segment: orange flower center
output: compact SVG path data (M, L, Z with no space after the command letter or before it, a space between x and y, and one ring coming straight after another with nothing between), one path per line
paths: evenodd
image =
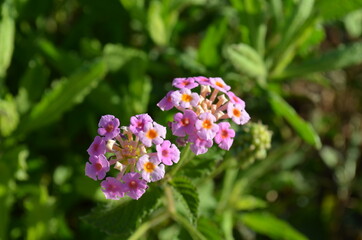
M217 86L221 88L225 87L223 86L225 85L218 81L214 84Z
M203 121L202 126L202 127L206 129L210 129L212 126L212 124L210 120L207 119Z
M181 100L185 102L189 102L193 100L191 99L193 99L191 95L187 94L182 94Z
M156 131L157 130L152 129L150 130L146 133L146 137L150 139L153 139L157 137L158 135Z
M155 167L155 166L152 162L148 162L144 164L144 170L149 173L153 172L153 171Z
M236 117L240 117L241 115L241 111L235 108L233 110L233 115Z

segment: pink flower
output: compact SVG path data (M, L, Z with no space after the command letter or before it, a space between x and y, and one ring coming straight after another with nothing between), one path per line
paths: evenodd
M89 177L95 180L102 180L105 176L108 171L109 171L110 167L109 161L107 159L104 155L94 156L95 155L91 156L90 156L89 160L91 163L91 164L88 162L86 163L85 174Z
M224 79L222 79L218 77L214 78L209 78L210 82L212 87L219 90L220 91L225 93L231 89L231 87L226 84L223 80Z
M96 136L93 142L87 150L88 154L91 156L96 156L107 153L106 152L106 143L102 137L98 136Z
M166 165L170 165L174 164L172 162L176 163L179 161L180 157L180 152L178 148L173 144L171 146L171 142L167 140L165 140L161 145L157 145L156 147L158 159L164 163Z
M197 135L201 138L207 140L212 140L216 134L219 129L219 125L215 124L216 119L214 115L210 113L203 113L199 115L199 120L197 120L195 126L197 130Z
M173 81L172 85L175 87L182 89L182 88L186 88L190 89L194 88L198 86L198 83L195 82L194 78L190 77L188 78L175 78Z
M194 77L195 80L201 85L210 85L210 81L207 77L201 76L197 76L199 77Z
M132 116L130 120L130 127L129 127L133 134L137 135L139 132L144 131L145 131L145 125L153 122L152 118L147 114L139 114L141 115Z
M140 178L140 174L135 172L131 172L126 174L122 177L122 179L125 183L124 185L124 189L127 195L134 199L138 199L144 194L147 187L147 183L145 180L141 179Z
M242 106L243 105L229 103L227 109L228 116L237 124L242 125L246 123L250 120L250 116L249 115Z
M149 157L149 155L143 155L138 161L137 166L137 170L142 172L142 178L148 182L152 182L157 181L163 178L165 173L165 167L158 158L157 156L153 156Z
M245 102L234 94L234 93L230 91L228 92L227 93L227 94L229 98L232 103L241 105L242 108L245 108Z
M184 137L186 134L190 134L195 131L195 123L197 119L197 116L195 112L191 110L185 110L184 114L180 113L180 112L175 114L174 117L174 121L171 126L173 134L176 136Z
M149 147L153 144L157 145L162 143L164 138L165 138L166 132L166 128L163 126L155 122L153 123L148 123L146 124L143 132L139 132L139 137L142 143L147 147Z
M234 130L230 128L230 124L227 122L222 122L218 124L219 126L219 130L216 135L215 137L215 141L218 145L221 148L225 150L229 150L233 142L233 137L235 137L235 132Z
M192 144L190 145L190 149L197 155L203 154L207 152L210 147L212 147L213 143L213 141L211 140L207 140L200 138L197 134L193 134L189 136L189 140Z
M172 101L171 94L175 91L169 91L166 96L162 99L161 100L157 105L162 111L169 110L173 108L174 106L173 102Z
M199 102L199 95L196 93L191 92L190 89L184 88L178 91L174 91L171 95L172 101L173 102L175 106L180 106L184 108L189 108L197 106Z
M105 115L101 117L101 118L98 125L98 134L102 136L104 136L104 140L106 141L115 137L120 133L119 125L120 125L119 119L116 118L112 115Z
M107 199L111 199L118 200L124 196L125 189L124 188L123 184L115 178L111 177L107 177L106 180L102 181L101 186L103 191L106 198Z

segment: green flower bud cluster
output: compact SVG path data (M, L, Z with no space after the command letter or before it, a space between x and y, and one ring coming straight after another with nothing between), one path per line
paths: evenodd
M235 153L238 159L242 164L244 166L252 163L256 160L261 160L267 157L267 150L271 148L272 131L268 130L267 126L260 123L254 123L250 122L242 127L239 133L236 134L241 137L234 139L236 140L234 150L235 148Z

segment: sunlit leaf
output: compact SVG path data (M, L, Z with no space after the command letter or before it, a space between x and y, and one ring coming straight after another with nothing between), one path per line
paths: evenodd
M253 212L251 213L245 213L240 216L240 220L247 226L256 232L267 236L273 239L298 240L308 240L305 236L299 232L286 222L268 213L264 212Z
M267 203L263 200L254 196L250 195L243 195L234 203L235 205L235 209L240 210L251 210L261 208L265 208L267 205Z
M340 0L320 0L316 1L316 7L319 11L324 20L335 20L340 18L344 16L350 12L361 8L362 4L362 0L352 0L344 1L342 5Z
M19 121L19 116L15 102L11 95L7 95L4 99L0 99L0 136L8 136L15 130L18 125Z
M274 112L281 116L285 118L288 122L300 136L304 141L317 148L321 148L321 143L320 139L318 135L313 128L310 123L308 123L302 119L290 105L282 98L278 95L270 92L270 96L269 100Z
M249 46L245 44L239 43L241 44L230 45L226 50L226 57L233 65L237 70L248 75L252 77L263 77L266 75L266 71L263 60L260 56L254 49Z
M13 5L13 1L8 0L3 3L0 9L1 16L0 21L0 77L3 77L5 74L7 69L10 65L11 60L14 48L15 28L14 12Z
M337 49L331 50L319 56L314 57L303 60L300 64L294 64L288 67L281 75L275 78L288 78L292 77L305 75L317 72L321 72L333 70L342 68L353 65L358 64L362 62L362 42L357 42L350 45L345 45L341 46Z

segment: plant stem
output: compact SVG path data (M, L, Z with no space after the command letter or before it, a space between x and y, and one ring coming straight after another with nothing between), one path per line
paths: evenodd
M135 231L129 239L130 240L136 240L141 238L148 230L157 225L163 222L169 218L170 216L168 212L163 212L163 213L144 223Z
M179 161L176 165L171 171L170 175L173 176L179 171L179 169L192 159L193 157L191 158L192 153L190 148L190 144L187 144L183 150L181 154L183 154L182 155Z

